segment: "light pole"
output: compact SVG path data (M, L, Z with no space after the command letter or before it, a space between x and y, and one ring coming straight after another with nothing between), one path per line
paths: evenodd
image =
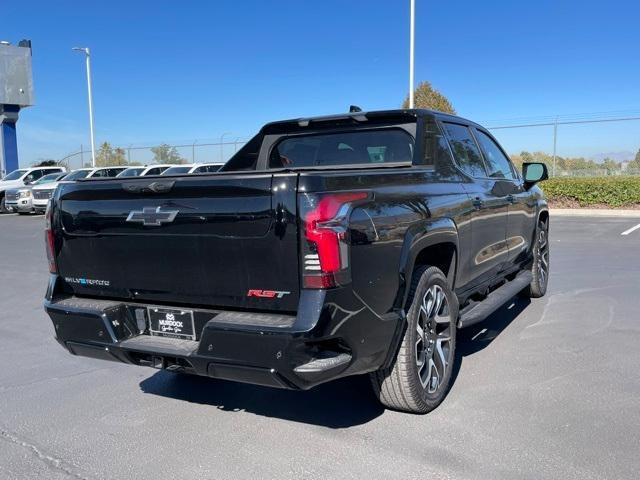
M222 161L224 156L224 151L223 153L224 146L223 141L225 136L230 134L233 132L226 132L222 134L220 138L220 161Z
M95 167L96 165L95 144L94 133L93 104L92 93L91 66L90 63L90 52L89 48L85 47L75 47L71 50L84 52L86 61L87 86L88 90L89 121L90 125L91 157L92 155L92 166Z
M409 108L414 109L414 49L415 15L415 0L410 0L410 50L409 73Z

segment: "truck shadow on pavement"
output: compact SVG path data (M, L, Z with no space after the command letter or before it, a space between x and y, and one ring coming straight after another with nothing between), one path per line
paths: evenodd
M307 391L282 390L201 377L176 374L165 371L159 371L140 383L141 390L146 393L204 405L209 405L226 412L249 412L259 415L338 429L364 424L382 415L385 411L373 395L368 377L364 375L345 378L324 384ZM498 310L483 322L459 332L456 358L453 374L455 379L460 371L463 357L469 356L487 347L529 304L529 300L515 299Z

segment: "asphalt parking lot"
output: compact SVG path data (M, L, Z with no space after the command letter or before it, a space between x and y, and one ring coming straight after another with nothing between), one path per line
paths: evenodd
M207 379L177 376L167 372L71 356L54 341L52 325L41 306L47 278L42 217L0 216L0 409L0 479L263 478L317 478L594 479L638 479L640 427L640 228L621 235L640 222L638 218L552 218L551 284L547 297L532 301L516 300L461 336L457 377L452 391L441 407L424 417L383 410L370 395L367 378L346 379L305 392L283 391Z

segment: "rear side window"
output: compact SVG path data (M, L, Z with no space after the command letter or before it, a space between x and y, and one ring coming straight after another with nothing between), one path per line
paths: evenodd
M124 170L124 168L110 168L112 169L107 169L107 174L104 176L110 177L114 177Z
M448 123L443 123L449 137L450 145L458 165L464 172L473 177L486 177L487 175L479 148L474 139L469 128L463 125Z
M435 120L436 119L425 117L424 153L423 164L440 171L453 170L453 162L448 144L446 139Z
M371 131L347 132L290 137L283 140L274 147L269 158L269 168L295 168L340 165L371 165L387 163L411 163L413 157L414 141L411 135L400 129L388 129Z
M193 173L214 173L219 171L222 166L220 165L204 165L206 166L201 166L195 169Z
M485 133L476 129L476 137L483 151L489 173L489 177L494 178L514 179L514 175L509 160L494 140Z

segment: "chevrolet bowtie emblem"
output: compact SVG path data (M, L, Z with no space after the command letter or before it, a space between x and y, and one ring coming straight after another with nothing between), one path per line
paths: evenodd
M126 222L141 223L145 226L160 226L164 223L172 223L179 212L178 210L161 211L161 207L143 207L142 211L131 211L127 217Z

